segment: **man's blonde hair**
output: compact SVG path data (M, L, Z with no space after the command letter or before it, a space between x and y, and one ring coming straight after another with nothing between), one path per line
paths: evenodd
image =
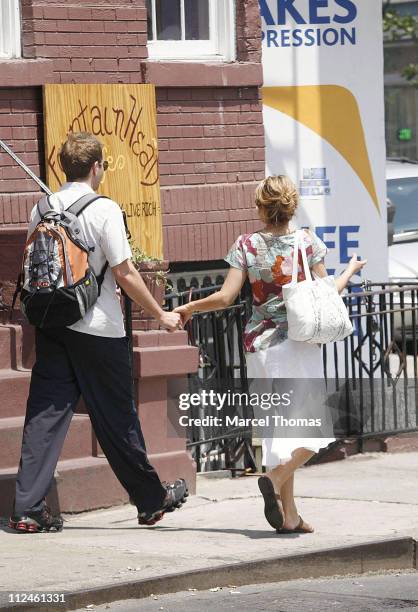
M94 135L86 132L80 132L76 133L70 133L66 141L62 146L59 155L60 163L68 181L73 181L86 178L90 171L92 166L96 161L101 162L103 157L102 151L103 145Z

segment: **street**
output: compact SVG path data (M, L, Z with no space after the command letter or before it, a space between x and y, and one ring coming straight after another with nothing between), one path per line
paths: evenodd
M418 610L418 571L393 572L340 578L308 580L296 580L282 583L251 585L235 588L231 587L212 591L188 591L174 594L154 596L141 600L126 600L95 607L96 611L109 610L113 612L155 612L159 611L170 612L206 612L210 610L234 610L292 612L325 612L336 610L340 612L380 612L384 610Z

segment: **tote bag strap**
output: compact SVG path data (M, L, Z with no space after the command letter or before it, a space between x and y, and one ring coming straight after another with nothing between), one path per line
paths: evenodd
M303 230L297 230L295 233L294 246L293 261L292 280L292 284L297 284L298 258L298 253L299 249L301 250L305 279L311 281L312 277L308 263L307 258L305 246L303 238Z

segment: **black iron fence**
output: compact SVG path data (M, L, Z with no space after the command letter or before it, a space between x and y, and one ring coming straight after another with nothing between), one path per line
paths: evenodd
M188 325L189 343L199 349L199 368L197 373L189 375L189 392L198 392L211 389L222 393L226 388L236 391L247 390L247 377L245 357L242 341L243 330L251 309L251 290L247 282L235 303L226 309L204 313L195 314ZM206 425L202 427L193 425L188 428L188 446L192 453L199 471L210 471L227 467L233 472L239 469L237 465L255 467L255 460L251 444L251 428L227 427L223 425ZM189 301L202 298L220 289L221 284L174 294L169 292L166 296L166 308L170 310ZM209 410L203 410L200 406L194 408L193 416L198 418L208 414L214 416ZM241 417L249 416L243 407ZM241 412L236 408L235 413Z
M327 382L327 391L334 414L335 432L339 440L385 436L418 430L417 322L418 284L408 285L366 282L360 285L350 285L344 298L355 332L343 341L323 346L324 375ZM189 342L199 349L200 368L196 374L190 375L189 384L192 391L209 387L221 391L227 386L238 391L247 390L247 377L244 352L241 339L244 327L251 310L251 293L247 284L233 305L223 310L194 315L189 325ZM191 426L188 431L189 445L200 470L227 468L234 470L254 466L250 429L227 429L223 426L201 427ZM221 288L216 286L166 296L166 307L170 309L191 299L198 299Z
M404 286L393 283L367 283L365 287L351 286L345 299L354 328L354 333L342 342L324 346L324 375L329 379L339 397L340 413L344 419L338 432L341 436L361 438L386 436L418 430L417 331L418 284Z

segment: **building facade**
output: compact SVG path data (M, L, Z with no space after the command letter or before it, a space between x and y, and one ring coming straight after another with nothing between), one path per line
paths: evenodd
M417 32L413 37L403 36L396 40L391 41L386 38L384 51L385 59L385 100L387 157L404 157L409 159L418 160L418 85L407 81L402 75L403 70L409 65L418 64L418 45ZM389 7L402 16L412 16L418 19L418 0L391 0Z
M74 0L0 0L0 137L45 182L44 126L50 119L43 110L42 86L47 83L152 83L156 85L159 159L164 253L182 287L203 282L208 270L226 266L220 261L238 234L254 229L258 225L253 195L255 185L264 175L264 138L259 89L262 82L260 20L257 0ZM20 264L30 210L41 195L36 184L7 154L0 150L0 318L0 414L0 516L11 512L26 404L34 355L33 329L23 324L8 322L8 310ZM198 350L188 344L186 331L169 334L163 330L133 331L133 371L138 409L151 461L167 482L182 474L194 491L196 467L183 439L168 436L167 377L187 375L198 368ZM63 511L80 511L127 502L127 495L115 479L94 436L83 404L78 404L60 458L49 504Z
M45 180L44 124L49 118L43 115L42 88L43 83L154 83L156 87L160 178L163 221L164 256L175 270L199 268L204 269L223 258L236 235L255 228L257 220L253 199L254 186L264 175L264 136L259 91L262 79L259 6L257 0L222 0L194 2L183 0L164 2L153 0L98 0L94 1L9 0L2 6L3 48L0 54L0 135L37 175ZM31 208L40 196L37 186L5 153L0 152L0 281L11 280L17 271L19 251Z

